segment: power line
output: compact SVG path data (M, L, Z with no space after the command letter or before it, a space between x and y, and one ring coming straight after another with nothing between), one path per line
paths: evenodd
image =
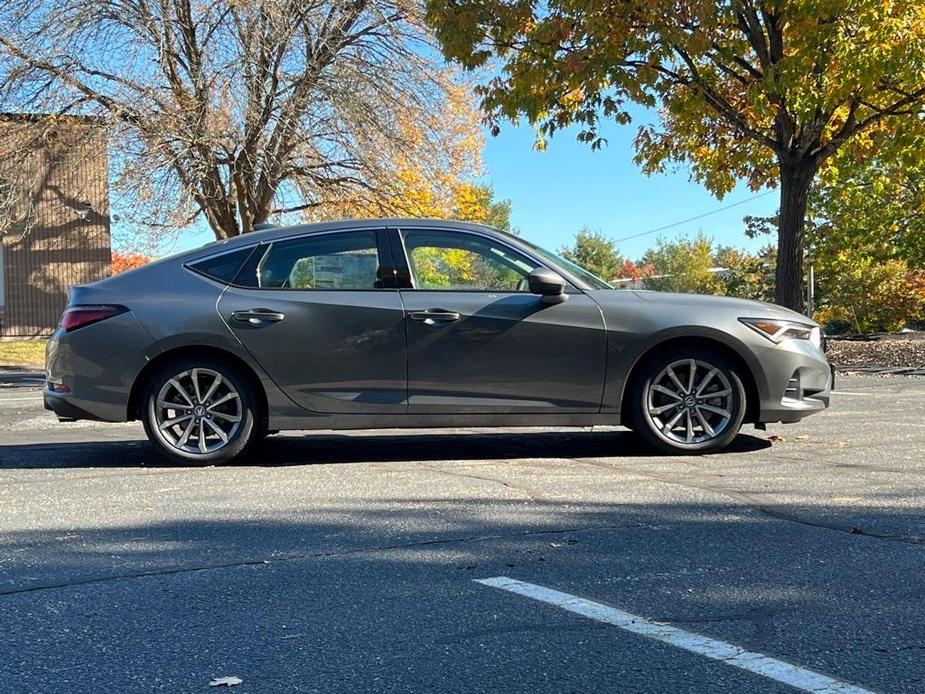
M713 210L702 214L698 215L670 224L615 240L617 243L637 238L673 228L687 223L693 221L704 218L735 207L748 203L776 192L776 190L769 190L764 192L740 201Z

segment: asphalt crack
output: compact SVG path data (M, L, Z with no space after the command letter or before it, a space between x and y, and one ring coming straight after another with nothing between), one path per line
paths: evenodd
M436 473L458 478L471 479L492 483L501 486L525 496L529 500L535 502L548 502L546 498L525 487L509 482L495 478L468 473L456 472L452 471L432 465L422 464L421 467Z
M925 537L870 531L851 525L806 519L784 511L779 506L767 504L759 500L751 493L739 490L722 488L642 471L635 468L623 466L618 467L599 460L583 459L571 459L576 463L589 465L616 472L624 471L645 478L690 489L715 493L732 499L747 507L759 512L771 518L818 529L822 529L887 541L915 545L925 545Z
M583 526L512 533L443 538L406 543L387 544L334 551L323 551L304 553L293 553L278 557L265 557L224 562L218 562L167 567L155 570L132 572L103 576L94 576L72 580L11 589L0 590L0 597L21 594L142 578L156 577L257 566L264 566L296 561L349 556L386 551L392 551L444 545L476 543L480 542L562 534L617 530L648 527L646 523L634 523Z

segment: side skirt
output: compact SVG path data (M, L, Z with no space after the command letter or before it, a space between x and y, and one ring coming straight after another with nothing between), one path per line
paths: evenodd
M285 416L270 417L269 425L271 429L284 430L345 430L407 428L530 427L585 427L597 425L618 425L620 421L619 413L578 413L549 415L537 414L440 414L430 415L412 414L308 416L297 417Z

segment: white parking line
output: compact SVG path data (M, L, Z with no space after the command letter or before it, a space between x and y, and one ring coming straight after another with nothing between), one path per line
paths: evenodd
M507 591L549 604L589 619L615 626L630 632L651 638L700 655L765 677L813 694L874 694L867 690L759 653L747 651L735 645L657 622L556 590L506 577L501 576L474 580L478 583Z
M869 393L854 392L846 391L831 391L831 394L844 395L860 396L869 395Z

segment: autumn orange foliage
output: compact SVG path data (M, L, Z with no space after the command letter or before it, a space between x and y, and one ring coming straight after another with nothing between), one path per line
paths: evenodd
M137 268L151 262L151 258L138 253L129 253L117 251L113 251L111 262L111 271L113 275Z

